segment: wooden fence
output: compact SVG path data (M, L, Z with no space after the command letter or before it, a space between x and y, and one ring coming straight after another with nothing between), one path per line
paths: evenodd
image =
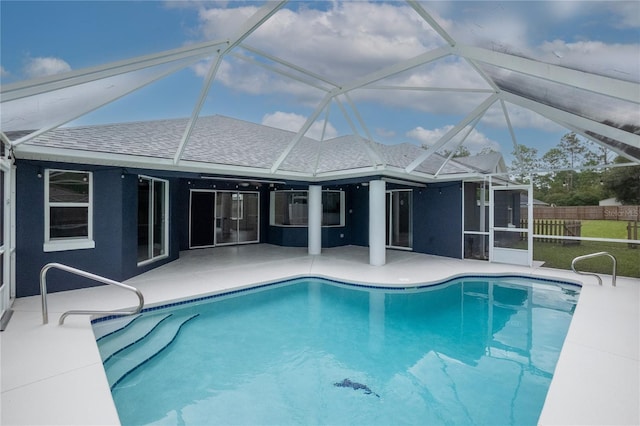
M565 245L580 245L580 240L574 240L551 238L554 236L571 236L580 237L582 224L580 220L534 220L533 227L533 235L541 235L550 236L550 238L540 237L534 237L534 241L547 242L555 243ZM639 229L640 227L640 221L628 221L626 229L628 240L638 240L640 235ZM520 228L527 228L528 223L527 219L522 219L520 223ZM639 244L629 242L628 247L632 249L637 249ZM521 240L525 240L527 237L526 233L521 233Z
M534 219L554 219L577 220L609 220L632 221L640 221L640 206L564 206L560 207L542 206L534 206L533 211ZM527 210L525 206L521 211L522 217L527 217Z
M533 235L564 236L570 236L581 237L581 221L577 220L534 220L533 227ZM555 243L565 245L580 245L580 240L573 240L539 237L534 237L534 241ZM523 228L527 228L529 222L525 219L522 219L520 225ZM520 237L525 240L526 234L524 234Z

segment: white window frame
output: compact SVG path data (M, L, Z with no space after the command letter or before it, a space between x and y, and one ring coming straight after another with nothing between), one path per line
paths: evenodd
M269 205L270 209L269 222L270 226L293 228L297 227L300 228L304 228L308 227L308 224L279 224L275 222L276 215L275 208L275 194L282 193L304 193L304 197L308 202L308 190L297 190L293 189L291 190L274 191L270 192L270 203ZM332 228L345 227L346 220L345 191L341 190L322 190L322 193L335 192L340 193L340 224L336 225L322 225L323 228ZM322 214L324 218L324 208Z
M169 212L169 180L143 175L138 175L138 181L147 180L151 182L150 190L149 213L149 237L151 240L149 245L151 252L151 257L147 259L137 262L137 266L143 266L168 257L170 245L169 240L170 219ZM165 226L163 230L163 254L153 256L153 228L154 224L153 219L154 214L153 207L155 205L154 200L154 187L156 182L162 182L164 186L163 196L165 201L162 207Z
M46 169L44 175L44 233L45 231L43 249L44 252L51 252L72 250L89 249L95 248L95 242L93 239L93 172L82 170ZM50 233L50 211L51 207L87 207L88 211L88 233L87 237L77 237L51 238ZM50 172L57 172L86 174L88 177L88 202L50 202Z

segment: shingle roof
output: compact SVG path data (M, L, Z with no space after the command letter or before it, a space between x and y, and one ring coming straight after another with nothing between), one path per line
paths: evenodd
M199 117L183 153L182 159L202 163L251 167L261 169L269 169L295 137L296 133L227 117L217 115ZM169 119L152 121L60 128L52 130L26 143L28 146L86 151L89 158L94 153L124 154L150 158L170 159L174 156L187 124L187 119ZM314 175L314 174L370 167L376 165L376 155L385 166L404 169L425 150L409 143L389 145L365 141L356 136L348 135L324 141L303 137L294 147L280 166L280 170ZM442 156L434 154L422 163L415 171L431 174L435 174L445 160ZM466 173L472 171L469 167L451 160L442 170L442 174Z
M503 158L501 154L497 152L491 152L486 154L480 154L472 156L462 157L456 158L456 161L463 164L485 173L491 173L496 172L496 168L500 165Z

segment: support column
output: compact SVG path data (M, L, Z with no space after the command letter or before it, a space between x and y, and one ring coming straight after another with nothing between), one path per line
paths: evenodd
M383 266L386 262L386 205L386 186L384 181L379 180L369 182L369 246L370 264L376 266Z
M311 255L317 255L321 254L322 240L322 187L317 185L309 185L308 202L308 253Z

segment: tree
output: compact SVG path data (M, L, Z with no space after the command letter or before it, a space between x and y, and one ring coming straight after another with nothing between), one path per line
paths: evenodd
M612 193L618 201L624 204L631 205L640 205L640 166L630 166L626 167L618 167L610 169L603 175L603 186ZM615 164L619 164L630 163L629 159L619 156L614 161Z
M568 161L568 166L573 169L582 163L585 155L589 150L585 143L572 132L567 134L562 137L558 147Z
M525 182L528 178L531 172L539 168L540 164L538 157L538 152L536 148L525 146L527 145L517 144L512 154L514 158L511 163L510 170L516 180L520 182Z

